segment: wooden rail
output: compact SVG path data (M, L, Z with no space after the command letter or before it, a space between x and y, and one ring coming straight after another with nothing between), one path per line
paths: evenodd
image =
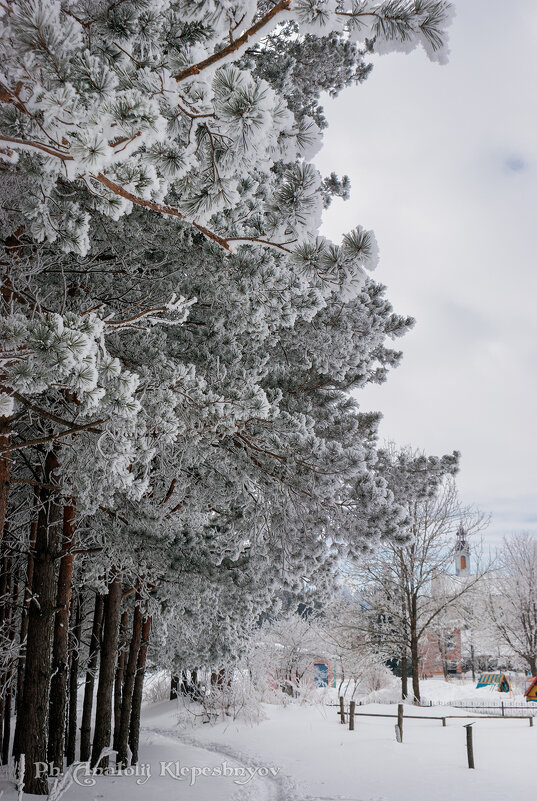
M404 715L404 719L425 719L442 721L442 725L445 726L448 719L452 719L497 720L501 719L505 720L528 719L531 728L533 725L533 716L527 715L508 716L504 717L492 715L448 715L444 716L422 715ZM355 711L354 716L364 716L386 718L398 718L398 714L386 713L368 713Z
M386 713L375 713L355 712L355 716L383 717L398 718L398 714ZM428 719L441 720L445 717L450 717L448 716L407 715L402 715L406 719L412 718L421 719Z

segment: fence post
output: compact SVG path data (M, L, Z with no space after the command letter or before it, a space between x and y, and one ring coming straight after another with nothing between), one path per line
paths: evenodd
M475 768L474 760L473 743L473 728L472 730L473 723L465 724L466 732L466 743L467 747L468 767L470 770Z
M403 704L398 704L397 722L396 731L396 737L398 742L403 742L403 715L404 709Z
M340 710L340 720L341 724L345 724L344 700L343 696L339 696Z
M504 703L502 700L501 704L502 712L502 717L506 716L505 715L504 708Z
M530 716L529 719L529 723L530 727L533 727L533 716Z
M442 720L442 726L445 727L446 727L446 717L443 717Z
M354 730L355 708L355 701L351 699L350 703L349 714L349 730L352 731Z

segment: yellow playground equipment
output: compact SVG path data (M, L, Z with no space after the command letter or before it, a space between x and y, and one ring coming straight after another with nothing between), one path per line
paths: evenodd
M537 677L533 677L527 689L524 694L527 702L534 701L532 702L537 702Z

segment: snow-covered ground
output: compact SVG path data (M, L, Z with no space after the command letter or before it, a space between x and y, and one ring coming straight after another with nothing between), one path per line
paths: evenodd
M467 769L465 724L471 721L458 718L448 721L445 728L435 720L405 721L403 745L395 742L393 718L358 717L354 733L341 725L334 707L291 705L285 708L277 707L264 708L268 718L253 728L235 723L221 723L195 731L196 741L213 749L224 748L228 754L236 754L259 765L278 765L285 776L291 777L296 784L295 794L272 797L293 801L318 801L330 799L361 801L459 801L521 801L535 797L535 778L531 767L537 743L537 727L530 728L526 720L481 720L473 723L476 770ZM174 713L167 703L153 709L146 720L152 726L168 727L173 724ZM394 713L396 706L376 704L360 707L359 712ZM441 715L451 713L448 707L432 708L431 714ZM405 713L425 714L428 710L407 707Z
M467 702L479 705L496 705L500 706L502 701L506 704L515 704L526 708L533 706L526 703L524 696L525 682L522 675L508 675L514 691L507 693L499 693L496 685L490 685L478 688L476 686L476 682L469 677L465 679L457 678L447 681L440 679L431 679L420 682L420 689L423 704L427 704L430 700L434 703ZM400 685L397 681L391 686L368 695L368 700L377 702L396 703L400 695Z
M537 726L530 727L527 720L489 719L476 720L473 726L476 770L467 769L465 719L452 718L444 728L438 719L405 720L403 744L396 743L394 732L395 718L359 716L353 733L340 724L336 708L323 704L263 705L263 721L253 725L238 721L202 725L188 722L190 715L180 703L167 701L148 705L144 712L139 776L78 777L78 782L89 781L86 786L75 782L63 794L64 801L126 801L242 801L433 801L526 801L535 796L534 757L537 747ZM477 693L471 685L430 681L424 683L424 694L439 700L451 700ZM407 706L404 714L457 715L463 711L448 707L419 708ZM357 707L358 713L395 714L396 705L375 703ZM2 801L14 801L17 793L6 787Z

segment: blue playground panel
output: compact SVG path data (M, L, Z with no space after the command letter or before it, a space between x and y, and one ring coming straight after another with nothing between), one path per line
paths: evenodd
M314 663L314 683L316 687L328 687L328 665L324 663Z

